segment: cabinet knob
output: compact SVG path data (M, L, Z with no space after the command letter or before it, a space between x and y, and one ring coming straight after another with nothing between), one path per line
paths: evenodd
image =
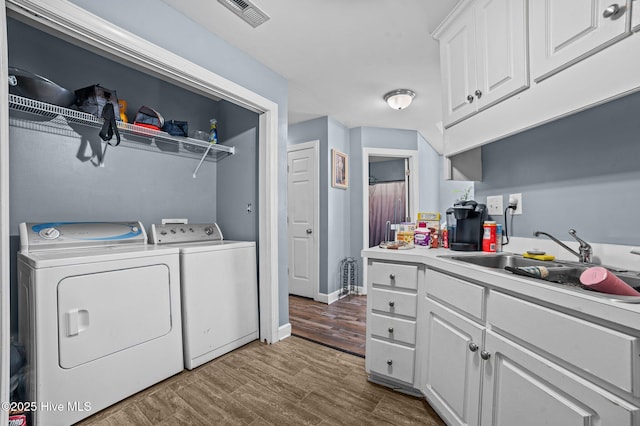
M479 100L482 96L482 91L478 89L475 91L475 95Z
M394 332L394 328L393 327L389 327L388 330L389 333L393 333Z
M395 274L391 273L389 276L389 277L391 280L395 280L396 277Z
M472 103L474 99L474 96L470 94L471 95L468 95L466 99L467 99L468 103Z
M484 350L482 350L481 353L481 358L484 360L488 360L490 358L491 354L488 352Z
M391 359L388 359L386 362L388 366L392 366L393 362Z
M306 233L308 234L312 234L312 229L310 228L308 229L306 229Z
M394 307L395 303L394 301L389 301L388 303L389 307Z
M616 16L620 11L621 9L619 5L617 4L612 4L605 9L603 13L603 17L607 18Z
M468 346L470 351L472 352L476 352L479 348L478 345L473 342L470 342Z

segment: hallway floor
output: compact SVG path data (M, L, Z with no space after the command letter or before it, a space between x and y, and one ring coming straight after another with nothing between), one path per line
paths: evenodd
M365 357L366 309L366 296L349 295L329 305L302 297L289 295L289 304L290 321L293 335L309 340L361 357Z

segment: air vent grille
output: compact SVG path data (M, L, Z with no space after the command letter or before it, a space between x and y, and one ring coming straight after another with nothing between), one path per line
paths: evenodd
M217 1L226 7L240 17L254 28L269 20L270 18L267 14L250 1L246 0L219 0Z

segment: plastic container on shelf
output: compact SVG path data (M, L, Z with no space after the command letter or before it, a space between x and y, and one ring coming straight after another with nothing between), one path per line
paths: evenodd
M210 123L209 137L208 139L209 143L213 144L217 144L218 142L217 124L217 120L215 119L211 119L209 123Z

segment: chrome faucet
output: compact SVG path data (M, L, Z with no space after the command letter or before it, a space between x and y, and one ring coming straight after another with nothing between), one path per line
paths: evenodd
M548 237L555 242L579 258L580 262L585 263L592 263L592 246L577 236L575 229L570 229L568 232L575 240L579 242L579 253L569 247L556 238L549 234L545 232L537 231L533 232L535 237L539 237L540 235L544 235Z

